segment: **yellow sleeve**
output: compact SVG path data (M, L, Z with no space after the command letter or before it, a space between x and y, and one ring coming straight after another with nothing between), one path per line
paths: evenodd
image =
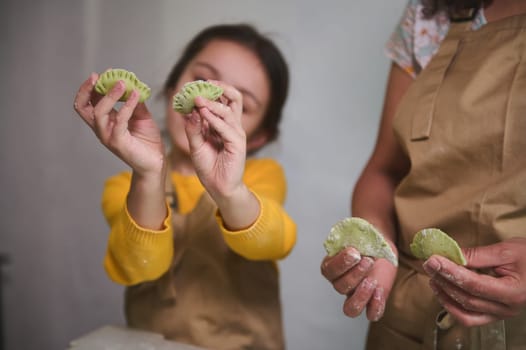
M296 225L283 208L286 195L286 181L283 169L276 161L269 159L255 159L247 161L244 178L246 184L260 202L260 215L249 228L238 231L230 231L226 229L218 212L217 219L227 245L238 254L250 260L276 260L284 258L290 253L296 241Z
M107 251L104 260L104 266L108 275L114 282L124 285L131 285L150 280L156 279L169 269L173 256L173 229L171 223L171 212L169 208L167 217L164 222L164 230L150 230L142 228L135 222L128 212L126 205L126 198L130 188L131 173L122 173L107 179L102 196L102 210L110 228Z

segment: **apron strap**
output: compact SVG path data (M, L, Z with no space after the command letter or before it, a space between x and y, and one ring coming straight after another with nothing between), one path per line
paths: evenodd
M169 158L167 158L165 185L165 197L172 211L172 225L174 228L174 256L171 264L167 272L158 280L157 289L160 300L165 303L171 303L175 302L176 293L176 289L173 283L173 277L177 264L181 259L185 249L179 244L175 244L176 227L175 222L182 219L178 213L178 201L176 191L173 185L171 175L172 170L171 169Z
M462 34L471 29L471 23L463 22L452 23L446 37L442 43L437 53L426 68L420 74L421 76L425 75L425 85L421 81L420 100L415 110L415 117L413 120L411 128L411 141L417 141L429 139L431 133L431 129L435 107L436 98L448 69L454 61L461 42Z

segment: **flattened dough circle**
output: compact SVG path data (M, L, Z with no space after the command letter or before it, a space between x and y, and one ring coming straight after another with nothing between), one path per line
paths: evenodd
M395 266L398 266L398 260L390 246L379 231L374 226L364 219L357 217L348 217L338 222L332 227L328 236L324 242L324 246L329 256L333 256L343 249L347 247L351 246L358 250L362 255L380 258L385 258Z
M461 249L456 241L444 232L436 228L427 228L416 233L410 245L410 249L413 255L419 259L426 260L432 255L434 254L443 256L460 265L466 265L467 263Z

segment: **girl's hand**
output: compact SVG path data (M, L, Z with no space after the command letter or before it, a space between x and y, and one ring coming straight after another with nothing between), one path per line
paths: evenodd
M342 309L348 317L358 317L366 308L367 318L371 321L377 321L383 316L387 299L395 279L397 268L384 259L379 259L375 260L370 257L362 257L356 249L349 247L332 257L325 257L321 265L321 272L324 277L329 280L337 292L347 296Z
M232 86L218 81L211 81L216 85L221 86L224 90L222 101L211 101L201 97L195 99L196 107L192 113L186 116L185 130L189 141L191 157L197 174L206 189L217 202L224 198L229 198L241 192L246 192L242 179L245 167L246 153L246 135L241 123L242 111L242 94Z
M125 87L122 81L118 82L106 96L101 96L93 90L98 77L97 73L92 73L88 79L82 84L75 98L74 109L79 115L94 132L102 144L126 163L139 175L146 175L152 173L159 174L163 168L163 147L160 132L151 115L143 103L138 103L139 96L137 91L133 91L129 98L118 111L114 107L125 91Z
M466 326L477 326L512 317L518 315L526 306L526 238L514 238L493 245L463 249L467 262L467 267L460 266L440 256L432 256L423 265L425 271L431 277L430 284L440 302L449 313ZM491 274L483 274L468 269L491 269Z

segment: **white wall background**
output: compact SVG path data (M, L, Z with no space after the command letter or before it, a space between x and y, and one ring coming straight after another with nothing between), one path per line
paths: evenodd
M319 274L319 265L324 255L322 243L331 225L348 214L350 192L373 147L389 63L383 54L383 46L399 18L406 0L345 1L341 0L229 0L157 0L145 1L109 0L59 1L1 0L0 5L0 191L0 252L9 254L11 262L3 271L3 318L7 349L64 349L69 341L106 324L122 324L122 289L107 279L101 266L108 232L98 205L104 179L125 167L105 150L72 110L73 97L79 85L91 71L101 71L109 67L123 67L131 70L155 89L160 88L183 45L203 26L220 22L249 22L271 35L282 49L290 64L292 83L284 120L281 140L266 151L283 162L289 181L288 210L298 224L298 242L292 254L280 264L286 335L289 349L363 349L367 323L364 318L350 319L343 316L341 309L343 300ZM150 105L161 121L159 102L151 101Z

